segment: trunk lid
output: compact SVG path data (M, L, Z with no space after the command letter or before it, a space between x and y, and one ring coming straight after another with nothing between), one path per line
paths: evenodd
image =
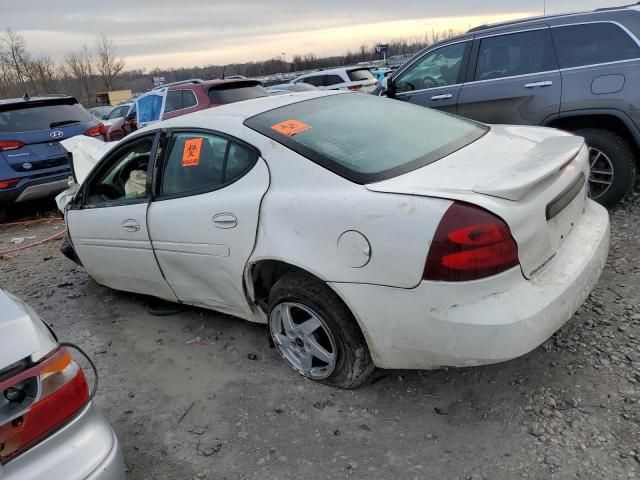
M372 191L437 197L467 202L480 206L499 216L508 224L517 243L520 262L524 276L531 279L554 258L559 247L583 214L587 193L586 180L589 174L588 155L583 139L564 132L539 127L493 126L488 134L470 145L436 162L411 172L385 181L367 185Z
M2 314L0 318L0 371L28 357L32 357L34 361L49 353L56 345L56 341L53 336L42 322L24 302L0 289L0 310Z

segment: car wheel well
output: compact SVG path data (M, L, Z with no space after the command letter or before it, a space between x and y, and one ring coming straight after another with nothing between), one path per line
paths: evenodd
M595 128L612 131L616 133L626 140L633 150L636 158L640 158L640 148L638 142L625 123L619 118L614 115L602 114L596 114L592 115L588 115L558 118L548 123L546 126L571 132L585 128Z
M257 262L251 267L250 278L253 288L253 294L255 303L259 306L266 312L268 311L268 303L271 290L277 281L283 276L288 273L302 273L317 278L316 276L297 266L278 260L262 260Z

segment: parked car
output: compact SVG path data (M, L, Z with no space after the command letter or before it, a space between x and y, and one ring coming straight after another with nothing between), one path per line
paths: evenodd
M377 88L377 81L368 67L347 67L317 71L303 75L292 81L293 85L302 83L309 84L324 90L342 90L357 91L365 93L371 93Z
M558 130L517 126L491 126L402 102L356 93L314 92L249 100L158 123L136 132L107 152L86 177L75 177L81 186L64 209L70 242L65 252L81 264L98 283L114 288L212 309L268 325L277 350L295 371L315 381L346 388L365 382L375 367L399 369L481 365L503 361L528 353L559 329L582 304L600 275L608 253L609 223L606 209L587 198L588 151L582 138ZM79 163L93 163L88 138L71 148L76 172L89 170Z
M125 102L112 109L109 114L104 117L103 123L107 129L113 125L117 121L124 118L127 114L131 108L134 102Z
M119 442L114 432L92 402L88 385L83 370L73 358L69 348L60 344L52 331L26 303L0 289L0 403L0 477L4 480L45 480L54 479L77 480L117 480L125 478L125 467Z
M295 93L313 91L319 90L319 88L314 86L310 84L302 83L296 84L288 83L283 84L279 84L266 87L267 91L272 94Z
M484 122L548 126L570 131L585 138L590 148L591 173L589 181L591 196L605 206L612 206L632 190L636 177L640 144L640 92L634 87L640 77L640 6L629 6L582 13L533 18L477 28L459 36L428 47L417 55L394 75L387 85L387 94L394 98L429 107L437 108Z
M111 113L114 108L115 107L109 106L100 106L98 107L92 107L87 109L87 111L93 115L96 119L101 120L105 120L107 116Z
M66 153L59 145L60 140L77 135L86 135L102 139L106 132L105 127L82 107L74 97L57 95L0 100L0 223L5 220L7 208L12 204L54 195L68 187L67 180L70 174L70 168Z
M167 88L165 110L160 114L163 120L172 118L212 107L258 97L270 95L256 80L238 79L213 80L205 81L196 79L183 82L178 82L158 88ZM137 129L137 113L135 102L124 119L114 121L112 126L107 131L108 140L120 140L129 133Z

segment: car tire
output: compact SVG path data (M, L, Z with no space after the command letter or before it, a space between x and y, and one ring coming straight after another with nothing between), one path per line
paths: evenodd
M590 167L600 172L611 171L612 179L609 174L592 172L589 179L591 193L594 200L606 207L612 207L632 191L636 180L636 156L630 144L620 135L610 130L594 128L577 129L573 133L584 138L590 150ZM600 193L599 189L606 188L601 184L594 181L611 181L609 186ZM598 153L600 157L596 160ZM592 165L595 160L596 164Z
M308 275L300 273L289 273L280 278L273 287L269 296L269 330L276 349L283 358L297 373L323 384L345 389L355 388L368 380L375 368L363 335L352 314L336 294L324 283ZM323 355L316 358L312 352L312 366L304 361L319 344L325 352L334 356L329 362ZM289 333L284 327L287 310L294 325ZM306 334L304 325L319 325L312 333Z

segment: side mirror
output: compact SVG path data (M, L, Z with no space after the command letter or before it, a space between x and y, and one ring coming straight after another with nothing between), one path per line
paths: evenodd
M391 77L386 77L383 83L383 84L385 88L387 97L392 98L395 96L396 92L396 86L393 78Z

